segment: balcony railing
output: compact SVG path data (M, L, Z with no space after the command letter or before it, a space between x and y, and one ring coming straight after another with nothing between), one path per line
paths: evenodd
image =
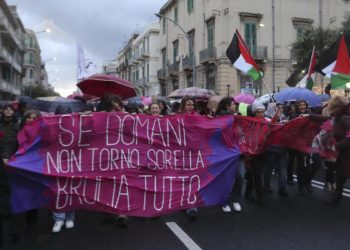
M193 57L185 56L187 57L183 58L182 63L182 67L183 69L187 69L192 68L193 64Z
M5 31L7 31L10 35L19 48L22 49L24 48L24 39L22 42L22 39L20 37L10 24L7 18L6 17L2 17L1 19L0 17L0 26L4 27Z
M252 56L256 59L266 59L268 57L268 53L267 46L257 46L255 51L252 54Z
M145 79L143 78L141 79L137 79L134 83L135 86L140 86L145 84Z
M22 66L15 60L14 56L3 47L1 48L0 49L0 58L4 59L7 63L14 67L18 72L21 72L22 70Z
M174 74L178 73L179 69L179 62L176 62L168 66L168 71L169 75L172 74Z
M215 60L217 57L217 51L216 47L211 47L206 49L205 49L201 51L200 52L200 63L204 63L206 62Z
M163 68L157 71L157 76L158 78L162 78L166 77L166 68Z

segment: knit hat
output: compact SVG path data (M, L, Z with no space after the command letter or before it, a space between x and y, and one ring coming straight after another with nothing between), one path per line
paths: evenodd
M256 102L254 104L253 102L252 109L253 114L257 113L256 112L256 111L261 110L265 111L265 107L262 103Z

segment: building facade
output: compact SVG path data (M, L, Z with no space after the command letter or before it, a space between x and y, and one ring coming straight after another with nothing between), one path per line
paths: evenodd
M42 78L42 71L45 70L42 65L41 56L41 50L34 31L26 28L25 37L25 51L23 67L24 72L24 76L22 81L22 85L23 89L30 87L39 86L41 85L43 80L44 76Z
M124 48L118 53L117 60L117 72L121 78L129 80L135 87L138 95L149 96L160 94L160 90L157 75L157 71L160 67L159 32L159 23L154 23L146 29L142 34L133 34Z
M265 0L261 1L251 0L204 0L200 1L190 0L168 0L160 10L160 34L161 66L157 73L163 95L167 95L175 89L193 86L201 87L213 90L219 94L224 95L242 92L248 92L258 95L268 92L274 92L286 86L285 81L289 76L293 68L290 51L292 42L296 40L307 27L313 26L327 28L341 27L341 23L350 11L350 1L338 0ZM249 77L235 70L226 56L226 50L233 37L236 29L240 32L257 63L263 72L266 85L262 84L262 80L254 81ZM195 82L193 82L193 60L195 60Z
M0 99L12 99L21 94L21 89L23 73L24 43L24 36L25 30L19 17L15 6L8 6L4 0L0 0Z

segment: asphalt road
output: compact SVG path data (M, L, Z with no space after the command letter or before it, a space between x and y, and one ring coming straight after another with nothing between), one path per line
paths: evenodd
M298 194L295 186L289 188L290 197L284 198L278 196L276 186L274 186L274 193L266 195L267 206L261 207L254 203L242 200L242 212L223 213L220 207L208 207L199 209L199 218L193 222L188 221L186 215L180 212L154 219L138 218L131 218L127 228L123 229L116 224L101 224L101 214L89 211L77 211L76 228L69 230L64 230L56 236L50 233L52 224L50 213L42 208L40 212L39 222L35 230L28 231L24 226L21 241L14 243L10 242L7 234L5 249L14 250L24 249L47 250L78 250L83 249L88 250L97 249L101 250L128 249L160 249L164 250L181 249L297 249L350 249L350 199L346 196L340 205L328 205L324 203L329 197L330 193L326 192L321 189L315 188L313 194L307 198Z

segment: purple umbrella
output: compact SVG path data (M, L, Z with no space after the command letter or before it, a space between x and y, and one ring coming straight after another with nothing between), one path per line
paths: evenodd
M170 98L179 99L184 97L185 96L190 96L199 99L208 99L212 96L214 96L216 95L213 91L196 87L188 87L190 88L178 89L174 91L167 96Z
M235 101L235 102L240 103L252 104L255 101L255 97L253 95L244 93L240 93L233 96L233 97Z

